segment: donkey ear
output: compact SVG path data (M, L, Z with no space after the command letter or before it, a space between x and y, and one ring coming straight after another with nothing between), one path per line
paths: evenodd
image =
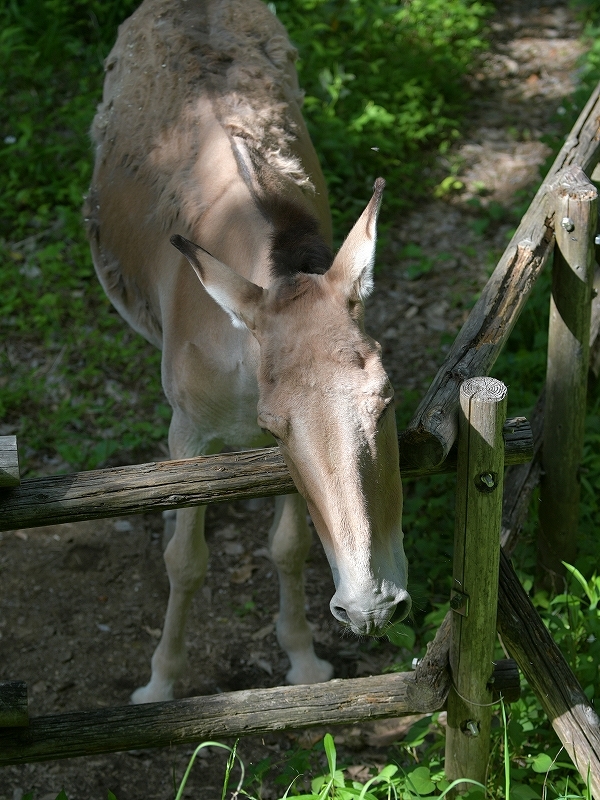
M378 178L374 183L373 196L336 255L331 268L326 274L330 279L342 284L345 288L348 295L362 301L373 291L373 270L375 258L377 219L381 203L385 182L384 178Z
M235 327L243 328L247 327L250 331L255 332L257 312L263 294L263 289L245 278L215 258L201 247L179 235L175 235L170 238L171 243L187 258L208 294L226 311Z

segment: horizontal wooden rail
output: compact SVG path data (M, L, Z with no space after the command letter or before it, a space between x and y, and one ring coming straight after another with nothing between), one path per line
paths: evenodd
M24 480L20 486L0 491L0 530L11 530L85 520L131 515L149 511L252 498L294 492L295 487L277 447L236 453L229 453L186 459L81 472L62 476L54 476ZM506 464L524 463L532 457L533 445L530 426L524 417L508 419L504 429ZM452 454L448 461L432 470L401 470L404 479L434 473L456 470L456 459Z
M389 674L364 678L336 680L320 684L247 690L159 703L68 713L30 719L29 727L0 730L0 766L135 749L167 746L198 742L206 738L232 737L322 725L352 724L361 721L413 713L430 713L442 707L448 694L451 679L447 668L450 627L448 618L440 627L424 658L414 672Z
M442 704L418 703L411 699L411 691L415 681L413 673L399 673L367 678L336 680L317 685L250 690L150 704L74 712L31 719L28 727L0 731L0 766L5 765L154 747L165 747L197 742L218 737L234 737L318 725L349 724L368 719L437 710Z
M600 138L598 134L598 120L600 116L600 83L578 119L512 239L453 344L408 427L401 438L401 462L410 467L432 467L442 462L456 440L460 384L467 378L489 373L520 314L535 282L552 249L554 242L553 201L548 197L560 173L569 167L579 167L589 175L600 158Z

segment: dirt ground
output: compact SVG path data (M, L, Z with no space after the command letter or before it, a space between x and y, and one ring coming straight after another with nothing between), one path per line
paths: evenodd
M534 182L548 151L540 137L552 131L562 98L572 91L577 59L581 53L580 28L566 2L513 1L504 3L491 25L493 48L474 69L472 81L475 92L467 134L459 141L439 173L456 163L465 188L450 200L433 202L397 220L367 312L367 328L384 345L384 361L401 400L406 389L422 394L443 359L448 343L463 323L475 294L481 289L494 262L487 254L500 254L506 243L507 226L497 225L477 234L469 198L508 203L516 191ZM0 678L28 681L31 715L126 704L132 690L149 679L149 660L160 635L168 590L161 549L162 518L149 514L130 518L66 525L0 534ZM206 584L194 601L188 631L189 669L177 692L181 697L282 684L288 664L273 635L277 601L276 577L265 548L272 510L270 501L212 506L207 513L207 537L212 556ZM170 750L141 751L0 769L0 800L17 800L33 789L36 800L53 800L63 787L70 800L105 799L109 788L119 800L167 800L174 796L174 777L181 777L193 748L183 747ZM316 536L307 569L308 614L315 631L317 653L333 662L338 678L379 673L399 655L390 643L360 642L343 637L328 608L334 584ZM394 722L338 731L340 754L351 753L355 765L383 763ZM184 797L213 800L220 797L225 756L209 749L194 768ZM241 740L239 751L246 765L270 756L275 764L291 746L311 743L313 736L281 735ZM395 266L396 256L408 242L419 246L434 267L416 280L410 280L410 261ZM263 800L280 796L286 788L265 783Z

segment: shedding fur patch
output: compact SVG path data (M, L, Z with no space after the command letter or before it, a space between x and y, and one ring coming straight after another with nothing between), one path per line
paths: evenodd
M297 54L281 24L264 3L247 0L146 0L120 28L118 40L107 59L104 94L91 131L101 159L111 161L153 186L159 195L152 217L165 231L173 227L179 215L183 221L197 220L206 208L202 188L193 177L208 103L231 140L242 140L253 162L261 161L266 168L304 191L314 192L314 187L292 148L298 134L296 122L302 102L294 65ZM127 119L126 135L122 124Z

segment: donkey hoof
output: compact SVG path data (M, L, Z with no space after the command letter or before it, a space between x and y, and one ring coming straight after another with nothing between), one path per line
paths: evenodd
M332 664L325 660L315 657L306 663L293 665L286 675L286 679L288 683L294 685L311 684L329 681L333 677L334 669Z
M173 687L165 684L159 686L151 682L145 686L139 688L132 693L129 701L133 704L140 704L165 701L174 699Z

